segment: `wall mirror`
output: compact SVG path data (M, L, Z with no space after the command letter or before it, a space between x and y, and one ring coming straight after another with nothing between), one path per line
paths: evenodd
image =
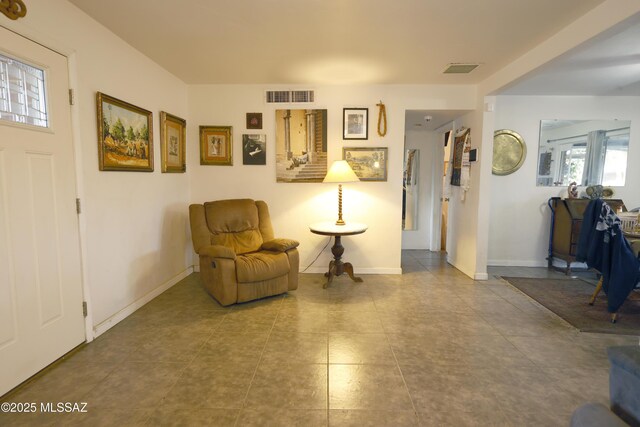
M403 204L402 217L403 230L417 230L418 226L417 222L418 218L419 170L419 149L406 149L405 156L403 178Z
M607 186L625 186L630 129L630 121L616 120L542 120L540 124L540 132L537 175L536 181L538 186L566 186L575 181L580 186L600 185Z

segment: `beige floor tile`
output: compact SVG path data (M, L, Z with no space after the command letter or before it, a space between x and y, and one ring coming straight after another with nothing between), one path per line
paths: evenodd
M609 370L605 368L583 369L585 368L541 368L541 370L546 376L551 384L584 400L584 402L599 402L609 407Z
M307 427L323 427L327 426L327 411L323 409L313 410L290 409L276 408L247 408L242 411L236 426L249 427L253 426L260 427L302 426Z
M66 400L88 402L88 414L0 414L0 425L195 425L414 426L478 426L567 425L574 409L587 401L608 402L608 363L606 351L608 346L637 344L638 337L581 333L496 276L501 270L491 271L492 280L476 283L446 263L444 254L425 251L403 251L403 275L363 275L364 283L353 283L347 276L338 278L326 289L321 288L326 279L322 274L301 274L299 288L284 295L222 308L203 288L198 274L190 275L89 344L68 355L58 365L1 398L44 402ZM510 267L501 271L514 276L564 277L545 269Z
M337 427L402 427L419 426L419 421L415 411L387 411L365 410L355 410L329 410L329 425Z
M327 310L293 310L283 309L279 314L273 326L273 331L283 332L287 331L292 332L329 333L329 316Z
M329 409L408 410L413 410L411 399L400 372L397 366L379 365L329 365Z
M162 404L167 408L175 409L206 408L240 409L242 407L258 363L243 360L239 361L222 359L223 360L199 357L186 367L175 384L163 399Z
M90 407L111 408L152 408L157 406L175 383L184 368L184 364L180 363L134 362L124 362L88 393L84 398Z
M327 334L321 333L293 332L281 332L275 331L270 335L262 357L264 363L292 362L301 363L327 363L327 354L328 338Z
M180 409L161 407L156 410L154 410L148 421L147 425L151 426L200 427L221 427L234 426L239 414L239 410L227 409L204 409L186 408Z
M38 406L42 402L80 402L89 391L108 377L110 373L118 368L114 364L94 363L77 363L71 358L69 360L57 363L31 380L24 386L1 398L0 401L19 402L36 402Z
M377 313L375 312L360 311L356 312L342 311L330 311L328 314L328 326L329 332L366 333L383 333L384 331L381 322Z
M187 363L191 361L202 348L205 342L209 337L211 333L206 331L197 333L186 331L179 327L174 327L159 330L156 335L141 342L134 351L129 354L128 361L141 362L170 362Z
M250 388L245 405L250 408L321 409L327 409L327 364L303 364L292 362L285 363L260 363Z
M340 333L331 333L329 336L329 363L334 364L363 364L396 365L395 357L385 334L362 334Z
M85 412L63 413L40 412L32 414L4 414L0 413L0 425L8 427L20 427L49 426L53 427L64 426L77 426L98 427L125 426L141 427L147 425L147 421L153 411L152 409L132 409L110 408L109 409L99 408L87 407Z
M257 362L261 356L269 335L268 333L258 332L245 332L247 333L235 332L215 331L201 347L198 355L204 358L212 359L218 361L222 360L245 361Z
M441 410L418 414L421 426L429 427L431 426L440 427L518 427L523 424L514 423L510 420L501 411L489 410L483 410L471 412L465 411L452 412L447 410L450 408L444 407ZM541 426L550 426L554 424L538 424Z

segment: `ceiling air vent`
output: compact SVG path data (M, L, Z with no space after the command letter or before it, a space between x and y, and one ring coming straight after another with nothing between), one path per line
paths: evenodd
M281 90L279 91L266 91L266 103L309 103L314 102L314 90Z
M448 74L465 74L469 73L478 67L481 64L467 63L449 63L443 73Z

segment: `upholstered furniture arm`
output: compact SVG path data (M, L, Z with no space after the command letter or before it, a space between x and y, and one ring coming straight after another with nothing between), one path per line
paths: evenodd
M236 303L238 298L238 284L236 278L236 273L235 260L227 258L215 257L213 260L211 256L200 254L200 272L203 280L203 284L208 293L214 297L222 306L226 306Z
M213 258L224 258L228 259L235 260L236 256L235 252L230 247L219 245L211 245L205 246L200 248L199 256L207 256Z
M279 252L285 252L292 249L299 247L299 242L295 240L289 239L278 238L264 242L261 247L262 250L265 250Z
M200 204L193 204L189 206L190 224L194 251L199 254L201 248L211 244L210 232L206 222L204 206Z

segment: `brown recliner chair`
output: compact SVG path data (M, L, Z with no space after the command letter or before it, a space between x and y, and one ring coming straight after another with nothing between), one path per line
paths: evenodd
M205 288L219 303L225 306L239 302L244 302L278 294L297 289L298 285L299 256L297 248L299 242L288 239L275 239L267 204L263 201L256 201L249 199L233 199L194 204L189 206L193 246L200 259L200 271Z

